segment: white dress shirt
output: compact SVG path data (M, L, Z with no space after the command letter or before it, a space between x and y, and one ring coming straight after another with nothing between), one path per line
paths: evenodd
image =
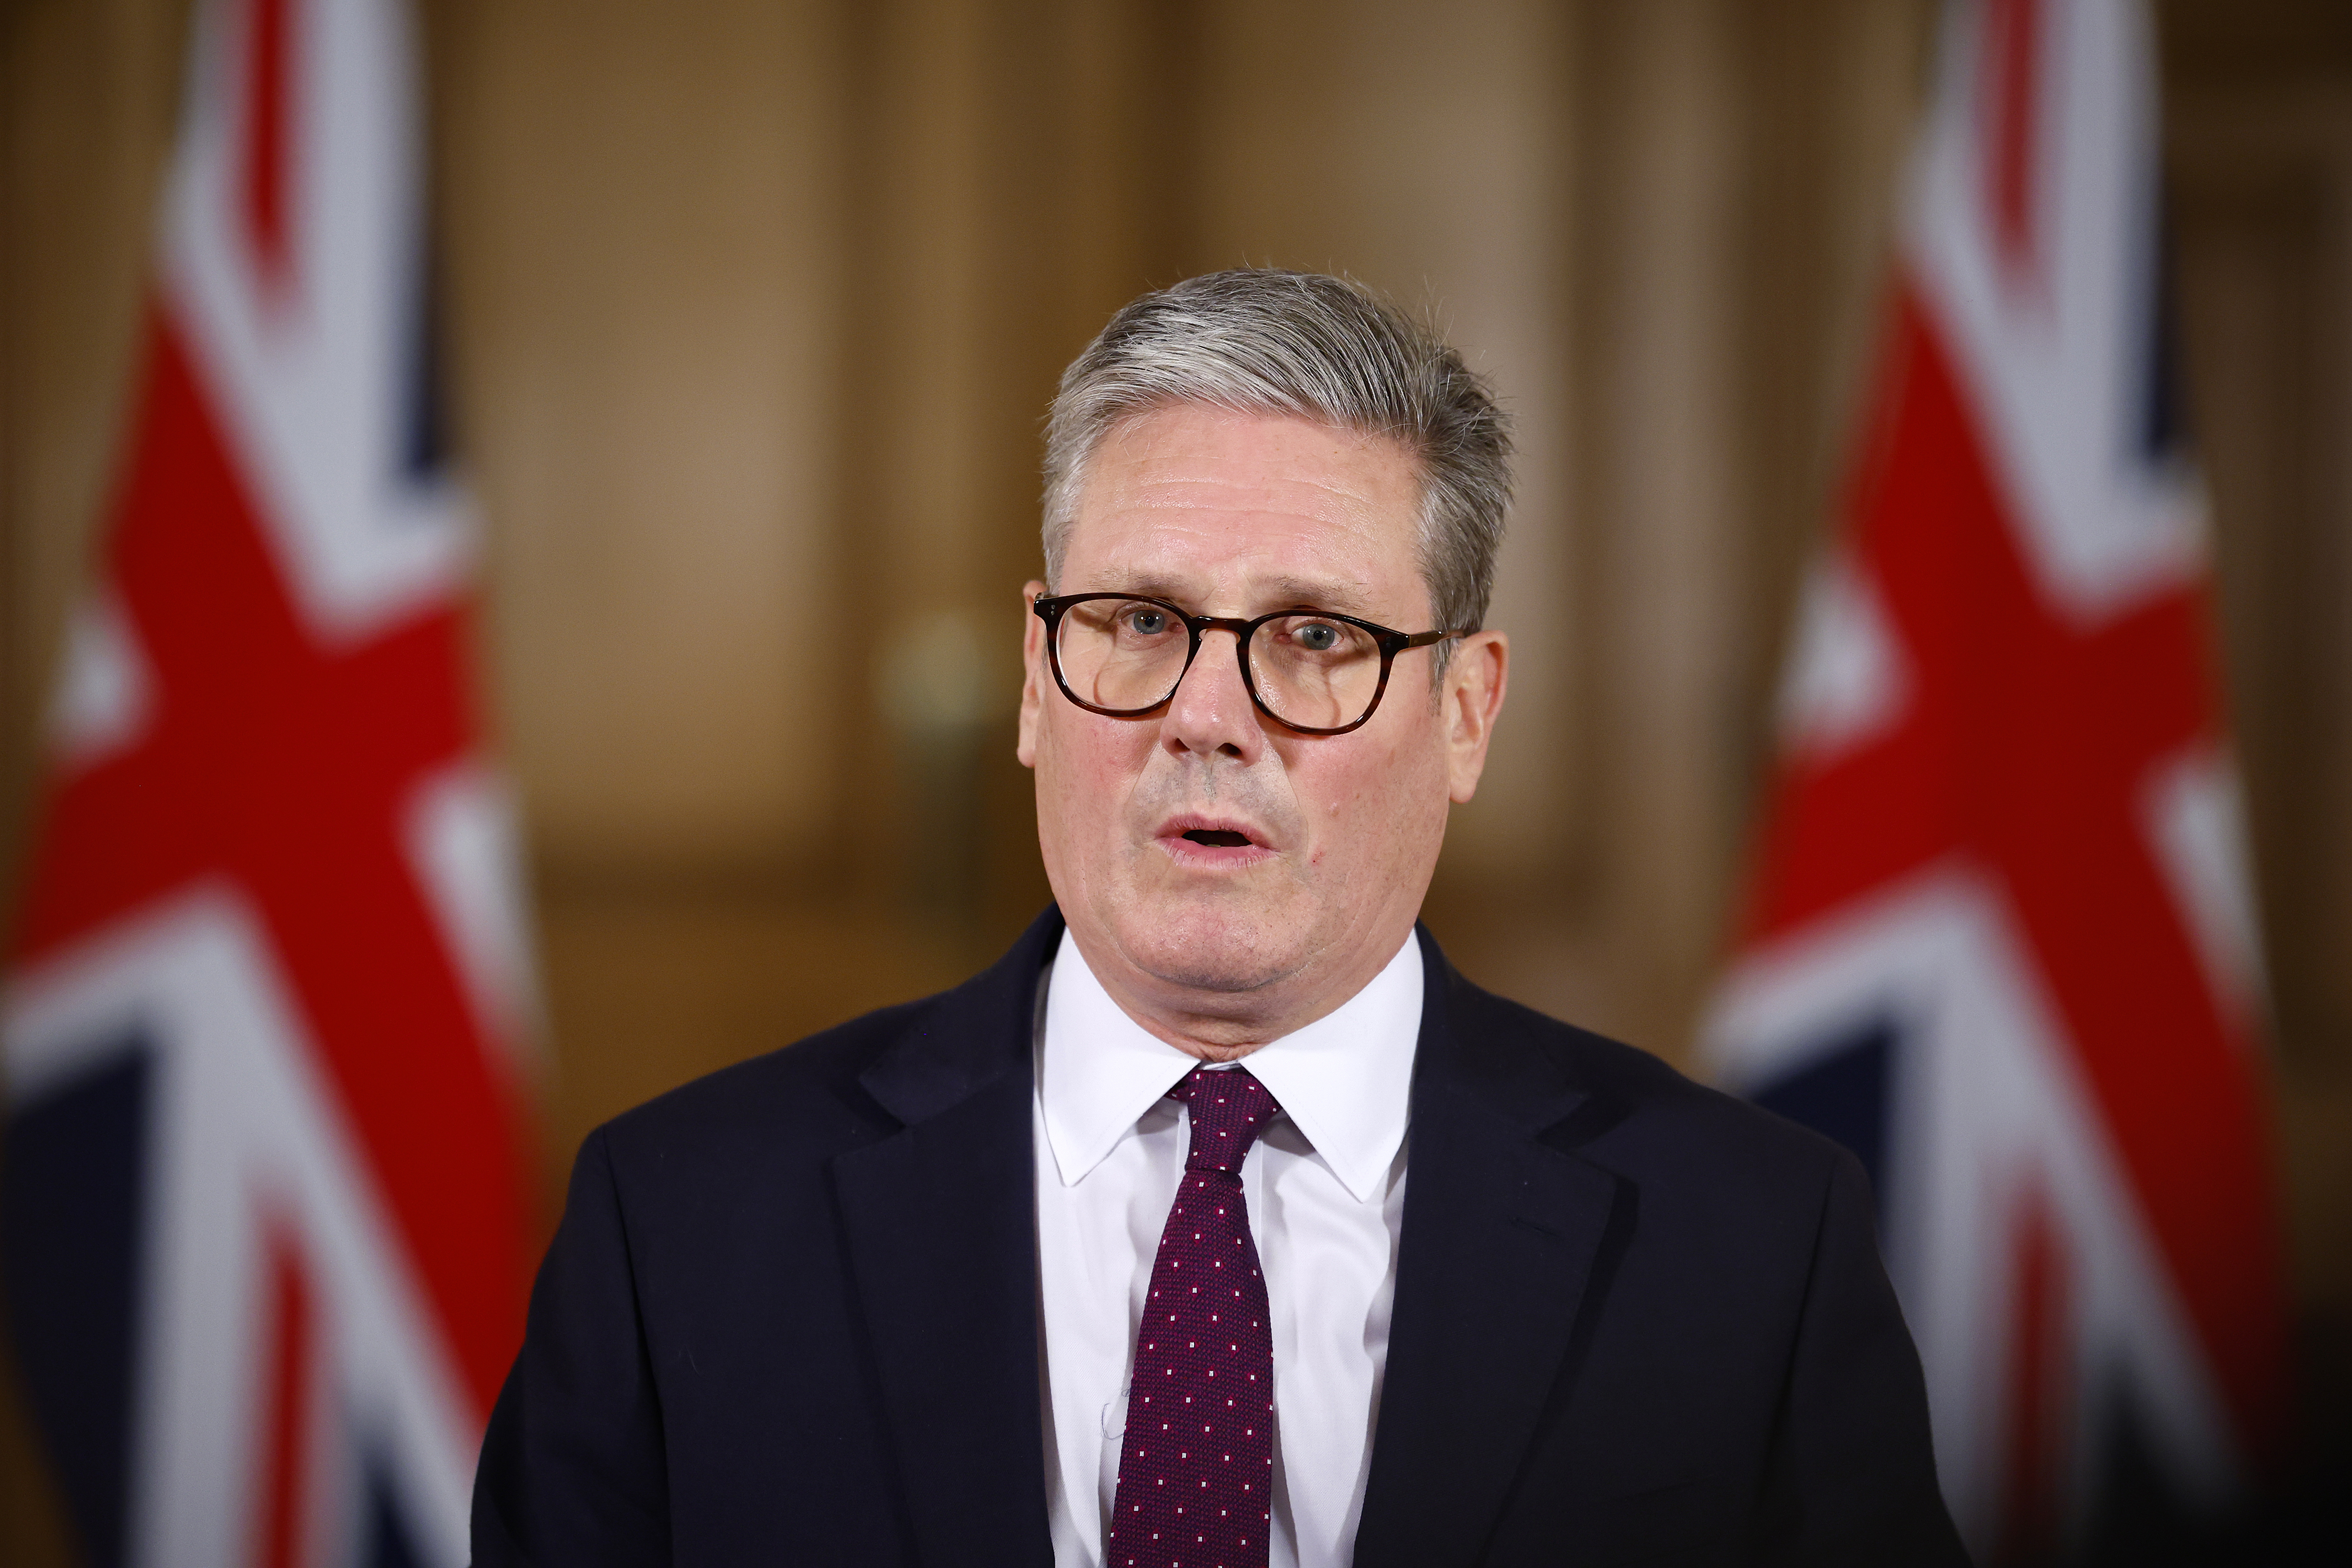
M1405 1175L1409 1086L1422 1010L1423 977L1418 942L1409 937L1382 972L1333 1014L1249 1054L1243 1062L1284 1108L1246 1157L1241 1180L1269 1298L1276 1417L1270 1568L1345 1568L1360 1513L1388 1343ZM1145 1032L1108 996L1066 931L1049 971L1038 1042L1034 1136L1049 1516L1056 1568L1101 1568L1103 1521L1113 1508L1138 1324L1162 1229L1179 1186L1189 1139L1186 1111L1165 1093L1199 1062Z

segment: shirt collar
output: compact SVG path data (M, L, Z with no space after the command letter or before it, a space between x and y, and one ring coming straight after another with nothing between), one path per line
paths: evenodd
M1358 1202L1371 1201L1403 1140L1407 1122L1411 1074L1423 1008L1423 971L1419 943L1410 934L1392 959L1369 984L1331 1014L1252 1053L1242 1061L1283 1106L1285 1114ZM1062 1183L1073 1186L1091 1172L1197 1061L1142 1029L1108 996L1066 929L1048 978L1040 1066L1040 1100L1046 1133Z

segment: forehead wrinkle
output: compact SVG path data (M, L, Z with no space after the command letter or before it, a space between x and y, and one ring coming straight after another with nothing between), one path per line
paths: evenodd
M1312 607L1361 615L1369 601L1369 584L1358 579L1308 579L1286 575L1273 579L1265 585L1271 607Z
M1284 494L1304 489L1339 504L1350 519L1378 509L1381 500L1368 489L1332 481L1326 477L1299 475L1243 479L1228 475L1176 471L1152 465L1123 477L1105 501L1115 508L1156 510L1203 510L1291 512L1301 519L1327 522L1336 521L1321 507Z

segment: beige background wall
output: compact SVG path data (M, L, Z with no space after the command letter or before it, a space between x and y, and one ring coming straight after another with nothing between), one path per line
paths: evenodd
M1496 615L1518 648L1513 706L1480 800L1459 814L1429 915L1457 962L1481 981L1679 1059L1736 892L1787 605L1838 471L1881 301L1889 207L1926 58L1928 0L511 0L425 5L455 422L489 528L483 668L530 815L550 1015L550 1188L587 1126L680 1079L967 973L1043 903L1026 782L1010 755L1020 584L1034 569L1035 434L1056 372L1117 304L1147 286L1241 261L1343 269L1434 311L1517 408L1527 461ZM2315 1400L2339 1430L2352 1396L2352 13L2326 0L2178 0L2162 7L2190 389L2215 495L2231 687L2239 707L2277 1006L2279 1100ZM5 0L0 64L0 868L19 851L39 699L115 443L155 178L169 131L183 0ZM0 1418L0 1563L65 1560L22 1430Z

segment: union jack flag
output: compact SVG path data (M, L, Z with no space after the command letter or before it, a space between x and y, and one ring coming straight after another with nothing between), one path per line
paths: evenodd
M129 435L94 587L72 626L57 695L47 805L31 855L0 1018L9 1118L0 1200L10 1323L23 1381L88 1562L192 1567L461 1563L478 1436L519 1337L530 1237L526 1124L530 997L506 794L481 755L466 663L470 518L443 464L433 401L410 18L396 0L206 0L198 5Z
M1784 694L1784 748L1748 925L1705 1037L1714 1066L1735 1086L1847 1142L1877 1179L1885 1249L1925 1363L1947 1500L1980 1560L2042 1560L2079 1547L2122 1461L2118 1431L2189 1510L2221 1510L2248 1479L2278 1423L2284 1352L2281 1243L2271 1172L2258 952L2216 676L2200 493L2179 445L2163 322L2156 105L2149 17L2137 0L1977 0L1946 9L1936 89L1912 175L1892 319L1840 535L1811 581Z

